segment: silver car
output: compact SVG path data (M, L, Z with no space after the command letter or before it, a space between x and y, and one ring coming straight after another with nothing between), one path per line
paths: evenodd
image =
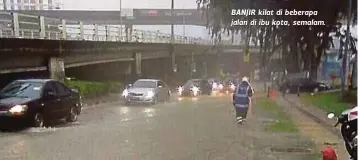
M141 103L156 104L160 101L169 101L171 93L169 87L163 81L155 79L139 79L134 83L124 90L122 95L124 96L126 105L129 105L133 103Z

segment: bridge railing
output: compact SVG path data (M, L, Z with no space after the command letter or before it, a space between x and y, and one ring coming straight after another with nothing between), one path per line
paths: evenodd
M68 21L64 19L48 18L49 17L29 15L12 12L6 12L2 11L0 14L0 38L17 38L36 39L67 40L103 41L131 42L152 43L171 43L171 35L157 31L151 31L132 29L111 25L103 25L97 24L89 25L85 25L80 21ZM174 43L187 44L191 44L214 45L216 42L212 40L206 40L194 37L174 35ZM233 45L228 41L221 41L220 44Z

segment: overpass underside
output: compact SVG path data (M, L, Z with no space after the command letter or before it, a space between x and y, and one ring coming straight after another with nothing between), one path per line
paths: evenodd
M139 77L152 78L158 78L175 83L181 83L189 78L212 77L217 76L221 67L224 71L232 73L239 70L249 70L251 64L242 62L243 53L239 50L236 52L229 52L225 53L218 50L210 51L210 47L195 45L183 45L175 44L174 52L176 61L177 71L174 72L172 66L172 58L168 50L168 44L119 43L81 42L70 41L13 39L3 39L4 45L0 51L0 76L3 84L12 80L20 78L50 78L63 80L65 76L88 80L101 81L132 81Z
M213 77L219 76L220 69L224 69L224 72L235 73L238 71L244 74L249 74L252 67L251 63L243 62L241 58L236 58L237 54L228 54L223 56L213 55L206 55L191 57L193 56L181 56L176 58L177 66L177 72L173 72L171 60L171 57L165 57L153 59L143 59L140 63L140 69L136 67L139 63L134 60L114 62L102 63L68 68L64 68L64 72L59 75L61 76L72 77L85 80L94 81L119 81L129 83L133 82L137 78L157 78L165 80L172 84L180 84L190 78ZM1 84L7 83L15 79L26 78L54 78L53 73L49 67L44 66L42 70L13 73L4 73L0 74ZM46 58L43 58L41 63L44 65ZM57 70L61 72L61 69Z

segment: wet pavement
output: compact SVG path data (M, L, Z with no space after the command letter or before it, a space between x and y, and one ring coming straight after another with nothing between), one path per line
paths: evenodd
M303 158L300 156L283 153L276 154L269 152L272 142L285 141L281 135L271 139L267 133L261 133L260 127L255 120L255 115L249 119L246 125L235 125L233 108L229 96L211 97L206 96L195 99L180 99L174 98L169 102L152 106L125 106L119 102L84 110L77 123L63 124L50 128L31 128L16 132L0 132L0 159L5 160L9 159L44 160L114 160L122 159L127 160L187 160L222 159L259 160L263 159L270 160L278 159L284 155L292 160ZM286 139L297 140L291 136Z

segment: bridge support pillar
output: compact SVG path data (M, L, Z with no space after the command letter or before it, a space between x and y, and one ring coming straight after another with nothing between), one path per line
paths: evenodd
M125 25L125 38L126 42L131 42L132 40L133 26L134 25L128 24L130 25Z
M51 79L59 80L60 81L64 81L65 77L65 76L64 59L60 57L51 57L48 62L48 68L49 74Z
M20 36L20 30L19 21L19 17L18 13L12 13L12 25L14 26L12 26L14 34L14 35L16 38Z
M140 53L133 53L134 63L134 70L132 70L132 74L135 75L140 76L142 73L142 54Z
M39 16L40 31L40 38L43 39L46 37L46 36L45 27L46 29L45 24L45 20L44 16Z

